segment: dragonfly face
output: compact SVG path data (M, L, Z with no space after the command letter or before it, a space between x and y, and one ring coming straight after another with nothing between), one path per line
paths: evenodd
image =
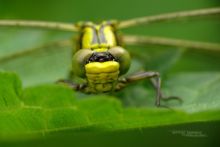
M80 77L86 78L89 87L89 91L97 93L98 92L106 92L114 90L119 76L126 73L130 66L130 56L128 52L119 45L118 37L113 24L109 22L104 22L99 25L94 24L90 22L86 22L88 23L81 24L81 32L79 40L79 47L73 57L73 64L74 73Z

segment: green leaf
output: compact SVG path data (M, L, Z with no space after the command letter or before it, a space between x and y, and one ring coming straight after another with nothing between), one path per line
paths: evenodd
M29 137L38 135L39 136L47 135L59 131L71 130L74 132L86 131L87 132L100 132L126 130L144 128L155 126L162 126L178 124L182 124L205 121L207 122L220 120L220 111L219 109L220 101L216 99L212 99L206 100L206 91L203 96L202 94L197 98L190 98L196 93L190 92L186 92L194 88L194 91L199 90L214 81L212 87L220 87L219 82L216 81L220 79L219 74L213 74L210 78L208 73L201 75L197 79L191 74L177 77L167 82L173 91L172 84L188 82L182 78L196 81L192 86L184 89L180 86L175 86L174 92L186 93L183 105L174 107L176 109L171 110L162 108L125 108L118 99L106 95L94 96L84 99L77 99L75 92L68 88L58 85L45 85L27 88L22 91L20 81L16 75L12 73L0 72L0 81L5 84L0 86L0 91L5 91L0 93L0 131L1 138L5 138L12 136L19 139L21 134L25 135L29 134ZM205 84L197 83L202 79L204 79L207 75L210 79L203 82ZM7 101L7 106L5 101Z
M4 73L4 74L0 72L0 81L1 85L0 90L1 97L0 102L0 110L9 109L14 109L19 107L20 105L19 101L19 97L21 94L21 83L17 76L14 75L16 74L8 73Z

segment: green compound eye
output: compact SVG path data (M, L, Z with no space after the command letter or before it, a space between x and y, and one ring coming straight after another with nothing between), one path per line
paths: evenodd
M111 54L117 59L120 65L119 71L120 69L120 75L121 75L125 74L128 70L130 66L131 60L129 53L124 49L121 47L118 46L116 47L111 48L107 51Z
M93 51L89 49L82 49L80 50L74 54L72 61L72 66L74 74L80 77L84 78L85 76L85 70L84 65L85 67L86 62L93 53Z

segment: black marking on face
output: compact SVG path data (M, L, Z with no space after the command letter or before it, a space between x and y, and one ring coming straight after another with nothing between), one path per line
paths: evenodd
M91 56L87 61L86 64L90 62L100 62L113 61L117 61L117 60L113 55L108 52L94 52Z
M95 26L93 26L91 27L93 32L92 31L93 35L92 36L92 40L91 44L98 44L99 43L99 39L97 34L97 30L96 30Z
M107 43L107 41L105 37L104 31L105 25L101 25L99 31L99 43Z

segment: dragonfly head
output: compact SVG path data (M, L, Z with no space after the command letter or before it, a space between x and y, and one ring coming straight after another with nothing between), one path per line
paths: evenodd
M111 73L118 72L119 75L121 75L125 74L128 70L130 66L130 56L128 52L124 49L120 47L114 47L104 51L97 51L89 49L80 49L73 57L73 70L76 75L80 77L85 78L88 73L96 74L103 73Z

